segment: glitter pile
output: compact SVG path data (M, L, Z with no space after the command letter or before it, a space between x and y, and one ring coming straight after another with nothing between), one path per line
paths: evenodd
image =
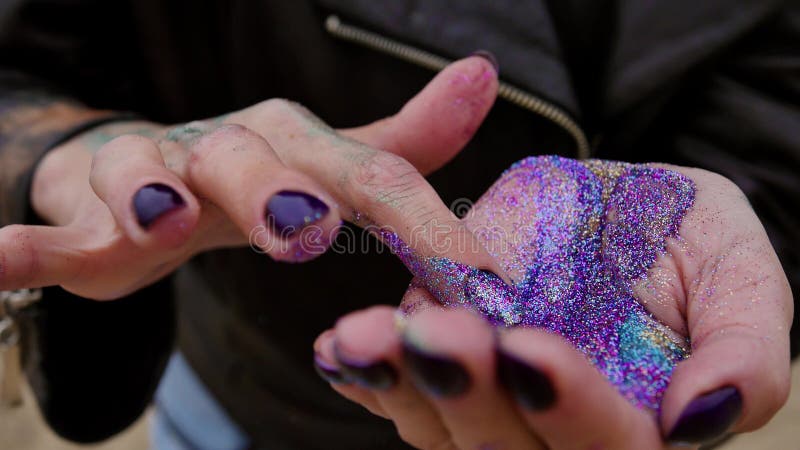
M439 256L421 258L394 233L383 233L383 240L440 302L446 305L463 304L478 310L496 326L526 326L542 328L560 334L579 350L634 404L657 412L675 365L689 353L671 337L668 329L654 318L634 297L633 284L643 279L670 237L677 237L681 221L694 202L694 183L681 174L657 167L598 160L581 161L549 156L524 159L510 167L474 207L474 213L484 230L502 228L507 235L491 243L504 242L510 246L487 246L509 274L520 276L510 287L495 275ZM483 235L480 229L472 229L479 236Z

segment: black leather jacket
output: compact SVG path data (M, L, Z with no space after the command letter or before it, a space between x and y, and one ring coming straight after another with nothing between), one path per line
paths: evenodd
M326 31L325 24L331 14L348 24L452 60L486 48L499 57L501 79L526 93L515 101L499 100L470 146L449 165L429 178L447 203L461 197L477 199L507 165L528 155L548 153L575 156L584 137L592 157L637 161L660 161L701 167L727 175L742 188L763 221L797 293L800 282L800 179L800 9L797 1L739 0L491 1L425 1L321 0L317 1L185 0L14 0L0 5L0 224L34 221L27 209L29 175L38 157L67 133L92 120L103 120L112 113L87 112L83 104L95 109L133 112L150 120L171 123L216 115L274 96L298 100L335 127L362 124L393 113L433 75L430 69L375 49L386 41L353 42ZM405 448L388 422L374 418L332 392L312 371L311 347L314 337L346 312L375 303L397 303L410 277L390 255L328 255L304 265L280 265L246 249L213 251L192 260L170 280L116 303L97 305L50 287L27 327L27 366L46 417L58 432L73 439L91 442L118 431L140 414L150 396L172 345L172 302L177 306L177 344L222 404L254 440L255 447L327 449ZM531 110L530 101L549 104L562 114L553 120Z

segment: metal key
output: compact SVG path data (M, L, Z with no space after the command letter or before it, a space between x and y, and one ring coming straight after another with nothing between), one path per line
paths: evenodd
M16 407L22 405L22 389L23 377L21 364L20 335L19 327L14 319L15 315L23 309L40 300L42 292L38 289L32 290L25 289L16 291L0 291L0 407Z

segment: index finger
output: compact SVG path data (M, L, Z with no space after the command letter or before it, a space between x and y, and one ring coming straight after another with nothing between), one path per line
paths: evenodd
M489 278L500 285L501 270L479 241L447 207L417 169L405 159L392 153L377 150L337 133L301 106L281 100L273 100L262 105L261 121L275 131L266 136L286 165L306 174L321 184L338 202L342 216L354 223L375 232L386 241L413 273L428 282L427 287L443 302L464 302L464 285L473 277ZM437 264L449 264L453 277L436 276L441 271Z
M405 104L397 114L357 128L337 130L341 134L373 147L399 155L411 162L421 173L428 174L439 168L455 156L470 140L488 113L496 97L498 88L498 73L491 60L480 56L473 56L452 63L436 75L421 91Z
M292 151L294 166L298 166L318 180L350 210L344 213L355 223L377 232L414 274L422 279L440 301L454 301L461 302L465 284L471 276L493 277L487 273L502 274L501 269L480 242L442 201L436 192L411 163L396 155L372 149L349 139L329 135L311 139L314 144ZM451 272L455 277L440 276L443 270ZM487 271L478 273L476 267Z

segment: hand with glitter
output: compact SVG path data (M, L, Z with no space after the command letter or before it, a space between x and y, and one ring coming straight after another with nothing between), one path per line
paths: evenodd
M432 219L453 223L462 235L469 235L422 176L446 163L466 144L493 104L498 86L496 68L488 57L474 56L450 64L396 115L359 128L334 131L300 105L276 98L221 117L172 127L145 122L108 123L76 137L52 150L38 166L33 180L32 206L50 226L11 225L0 230L0 290L59 285L81 296L97 299L119 298L163 277L196 254L215 248L250 246L281 261L302 262L325 252L344 218L360 224L406 230ZM491 265L493 260L485 251L474 258Z
M697 445L733 432L751 431L764 425L785 402L789 387L789 334L793 304L788 282L763 228L738 187L722 177L703 170L654 164L646 165L541 157L527 159L512 166L474 207L464 222L502 266L501 278L460 258L459 249L451 248L434 257L419 254L390 232L382 237L416 276L398 313L388 307L377 307L346 316L315 342L317 369L342 395L391 420L406 441L419 448L570 449L574 448L655 449L678 443Z

